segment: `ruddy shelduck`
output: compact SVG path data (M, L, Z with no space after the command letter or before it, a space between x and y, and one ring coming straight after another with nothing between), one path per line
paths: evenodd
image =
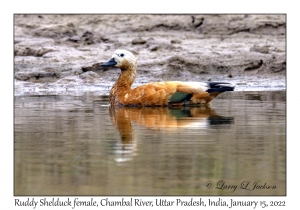
M206 105L222 92L229 91L233 91L234 87L230 83L224 82L193 82L171 81L148 83L132 89L132 85L136 77L137 61L136 57L131 52L122 49L118 49L113 54L110 60L102 64L102 66L107 67L113 66L121 69L121 74L111 89L109 98L111 106L170 106L201 105Z

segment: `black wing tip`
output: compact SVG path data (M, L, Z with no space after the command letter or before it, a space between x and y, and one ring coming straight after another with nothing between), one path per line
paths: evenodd
M209 87L211 87L206 91L210 93L211 92L221 92L234 91L234 87L235 88L231 83L225 82L208 82Z

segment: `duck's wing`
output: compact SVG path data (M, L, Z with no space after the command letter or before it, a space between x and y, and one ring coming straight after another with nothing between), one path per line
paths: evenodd
M196 104L200 103L203 104L208 103L220 94L220 93L228 91L233 91L234 89L234 85L233 87L230 83L224 82L178 82L177 88L177 92L174 93L170 99L169 103L191 102L189 103Z
M169 103L174 103L172 104L190 101L194 94L201 94L205 93L208 88L207 83L199 82L177 82L176 92L169 98Z
M229 83L211 82L213 83L197 82L187 82L170 81L166 82L160 82L150 83L137 87L133 89L129 92L124 95L124 99L122 103L126 105L164 105L189 102L197 104L198 103L208 103L219 94L222 92L227 91L233 90Z
M155 83L150 83L142 85L133 89L129 92L125 94L124 99L124 103L122 104L129 105L134 105L151 106L155 105L160 106L167 105L171 96L176 92L177 92L177 83L175 82L153 82Z

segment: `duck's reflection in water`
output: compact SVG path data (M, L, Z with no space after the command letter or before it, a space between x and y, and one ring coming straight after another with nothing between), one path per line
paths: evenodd
M214 110L208 107L186 107L182 108L154 107L146 107L140 108L126 107L118 108L110 107L110 114L112 122L117 128L120 134L120 141L117 142L114 147L114 152L116 156L115 160L118 162L122 162L130 160L136 154L137 146L137 139L133 123L138 124L150 129L163 130L163 132L173 131L179 129L199 129L199 132L217 125L231 124L235 121L233 117L224 117L216 114Z

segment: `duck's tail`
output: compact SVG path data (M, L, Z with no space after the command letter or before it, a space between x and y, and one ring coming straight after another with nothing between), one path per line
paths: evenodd
M217 92L220 93L228 91L234 91L234 86L232 86L232 84L225 82L208 82L208 84L209 88L206 91L209 93Z

